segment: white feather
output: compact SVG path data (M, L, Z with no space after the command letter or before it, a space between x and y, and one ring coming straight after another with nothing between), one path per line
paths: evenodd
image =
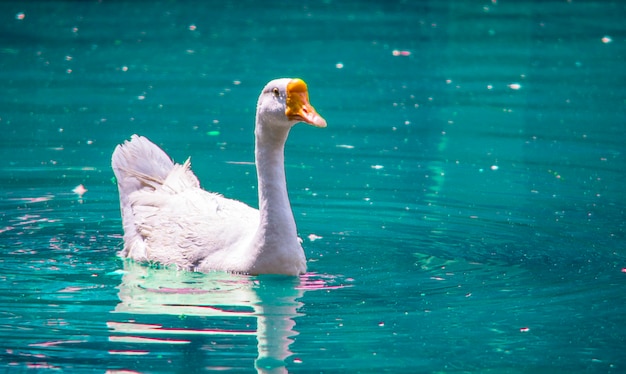
M176 164L157 146L144 137L133 135L130 140L116 147L112 157L112 167L117 178L124 231L124 249L119 254L137 261L174 265L181 269L204 271L218 270L256 274L263 273L298 274L306 272L306 260L298 237L286 189L284 169L284 145L291 127L298 121L288 119L285 115L286 88L291 79L280 79L268 83L261 95L257 107L255 152L259 187L259 211L239 202L201 189L198 180L191 170L189 158L183 165ZM273 88L280 89L280 96L276 96Z

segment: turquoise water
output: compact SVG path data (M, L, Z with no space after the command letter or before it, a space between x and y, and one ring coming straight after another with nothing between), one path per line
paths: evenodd
M0 12L0 361L8 373L29 371L183 373L217 370L236 372L543 372L625 372L626 331L625 149L626 139L626 7L620 2L544 1L268 2L102 1L1 2ZM120 260L122 227L110 159L114 147L135 132L151 138L180 163L189 155L203 187L256 206L252 127L256 99L265 82L282 76L303 78L309 85L311 102L329 123L325 130L300 125L292 130L286 152L286 170L293 209L309 262L309 273L299 278L189 273L143 267ZM72 192L79 184L88 190L83 195Z

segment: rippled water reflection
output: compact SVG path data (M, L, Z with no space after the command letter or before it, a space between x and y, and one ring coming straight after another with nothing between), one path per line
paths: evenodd
M227 370L238 372L623 372L626 317L626 270L624 168L626 74L622 2L382 2L262 3L246 1L216 5L163 2L49 2L0 2L0 160L0 359L7 371L188 372ZM326 129L294 127L287 145L286 166L292 204L309 263L309 273L299 278L190 273L139 266L116 257L123 244L117 194L109 164L113 147L136 132L150 137L180 162L192 155L194 169L204 187L256 206L252 143L254 103L263 83L278 76L300 76L308 82L312 102L329 123Z

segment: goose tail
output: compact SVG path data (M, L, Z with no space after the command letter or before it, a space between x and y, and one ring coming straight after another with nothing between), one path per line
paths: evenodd
M140 191L155 191L163 185L172 171L176 169L174 162L162 149L143 136L132 135L130 141L126 141L115 148L112 157L112 168L117 181L124 232L124 239L125 245L120 255L124 257L131 257L137 259L146 258L146 250L144 241L140 234L133 210L131 194Z

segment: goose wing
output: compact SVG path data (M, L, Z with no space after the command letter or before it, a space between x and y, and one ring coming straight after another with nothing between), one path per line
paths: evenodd
M250 260L244 251L254 235L259 219L258 211L238 201L225 198L221 195L201 190L198 180L191 170L189 158L184 164L175 164L160 148L143 137L132 135L131 140L117 147L113 155L112 164L118 183L124 230L124 248L120 255L140 261L158 262L167 265L173 264L180 268L193 269L202 262L210 262L215 269L234 270L246 267Z

